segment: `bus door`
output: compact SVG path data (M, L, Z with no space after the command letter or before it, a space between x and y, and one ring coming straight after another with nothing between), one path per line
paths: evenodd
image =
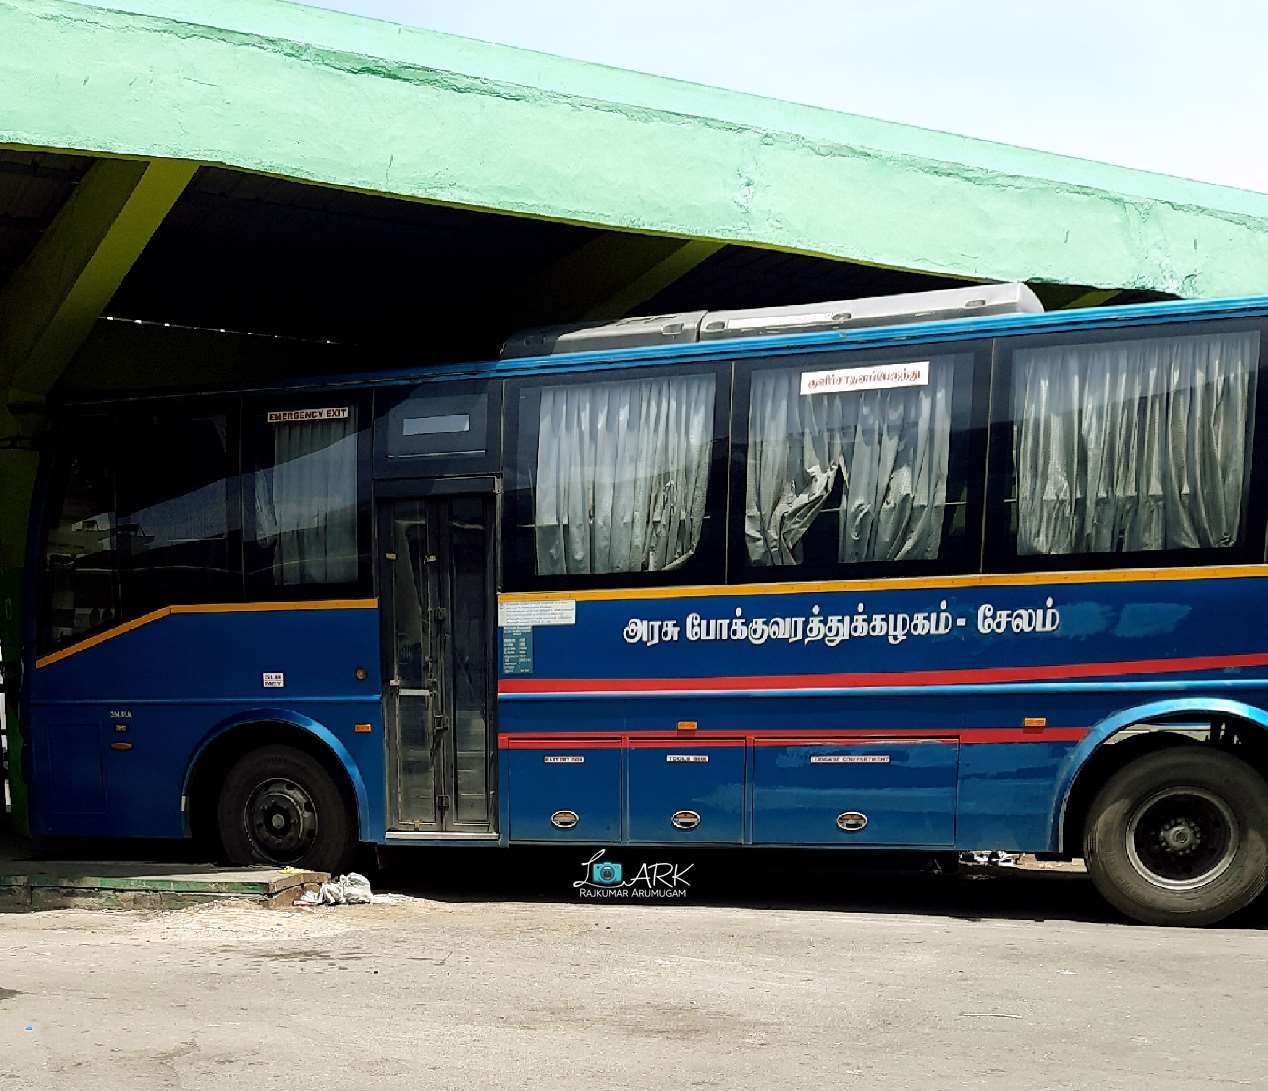
M495 734L491 723L495 628L494 492L450 492L462 482L440 481L415 486L419 495L399 495L411 491L410 482L392 482L392 498L380 500L378 509L379 583L383 629L385 719L387 742L389 834L419 832L454 835L491 835L495 830Z

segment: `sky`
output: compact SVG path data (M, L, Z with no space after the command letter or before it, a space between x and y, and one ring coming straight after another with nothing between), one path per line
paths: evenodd
M1079 0L1039 4L1027 0L654 0L626 3L556 0L299 0L320 6L611 65L1013 144L1268 192L1268 5L1259 0Z

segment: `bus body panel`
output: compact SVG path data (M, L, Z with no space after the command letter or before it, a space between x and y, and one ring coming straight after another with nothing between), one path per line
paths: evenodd
M184 793L198 754L216 737L247 722L289 722L322 742L345 769L357 797L362 836L377 840L384 827L382 796L384 758L376 609L373 604L341 605L323 609L314 604L248 604L244 607L174 608L183 612L160 611L144 624L119 627L70 655L42 660L29 684L30 706L45 726L33 756L34 832L44 836L102 836L178 837L185 833ZM85 791L100 793L105 806L89 813L79 801ZM366 668L365 681L356 680L357 667Z
M763 587L667 590L624 597L618 592L502 597L503 604L550 598L575 602L575 622L534 627L532 674L501 675L498 725L503 746L562 739L578 729L607 731L633 745L673 748L728 735L747 739L751 762L745 843L883 844L1059 851L1063 807L1076 775L1095 748L1120 727L1175 713L1233 714L1264 723L1268 676L1254 605L1268 590L1268 570L1226 569L1095 573L835 584L795 591ZM764 788L762 742L770 747L781 734L807 745L845 735L886 741L892 757L915 738L940 734L958 745L952 776L918 808L904 803L900 790L879 789L864 837L834 838L777 796L814 790L802 780ZM664 774L660 793L648 785L656 767L639 758L638 792L645 797L674 796ZM663 841L706 843L704 827ZM831 795L844 811L858 785L844 786ZM636 814L634 773L627 774L632 816ZM762 813L784 816L764 834Z
M907 588L589 600L578 596L575 625L536 627L534 674L503 677L498 721L502 747L563 741L581 725L605 747L602 757L588 750L586 772L545 761L549 746L502 757L503 840L665 843L887 844L937 848L948 839L905 832L873 841L905 811L900 791L868 802L871 836L825 841L817 824L775 797L805 791L806 784L764 782L760 740L866 734L900 748L915 736L942 733L958 742L953 845L1059 851L1062 807L1080 767L1105 739L1126 725L1181 713L1233 715L1268 725L1268 690L1253 622L1262 577L1168 574L1135 581L1122 578L1000 586ZM181 798L197 754L215 737L249 720L291 722L326 740L356 787L362 837L383 841L386 825L381 789L385 776L375 608L260 608L169 611L37 668L28 693L43 725L33 754L39 835L176 837L186 832ZM852 616L864 602L869 635L807 645L801 635L802 673L784 673L788 641L701 640L701 624L711 621ZM949 631L891 642L870 634L873 616L890 617L932 599L952 618ZM1062 615L1056 629L1042 633L981 633L978 619L983 604L997 612L1038 598ZM604 815L566 832L548 826L549 814L578 799L541 770L577 775L587 813ZM992 676L1037 674L1039 681L952 681L984 660L980 644L1010 637L1012 661L990 656ZM723 761L667 763L665 758L719 737L744 743ZM677 623L678 637L650 644L625 638L630 619ZM667 827L666 816L712 798L719 814L690 831ZM660 670L638 666L644 655L669 652L675 657L669 689ZM682 792L682 776L703 777L703 765L719 781ZM1152 657L1131 654L1138 632L1150 636ZM282 676L277 697L265 685L265 674ZM761 815L784 816L764 832ZM841 810L855 796L840 788ZM551 677L565 663L572 677Z
M500 597L504 614L521 604L541 606L542 601L575 602L575 621L534 625L532 671L502 676L498 692L505 697L596 695L625 698L664 694L793 695L810 692L997 685L1025 686L1040 694L1051 684L1090 683L1106 688L1165 679L1167 683L1208 678L1243 682L1268 676L1268 652L1263 645L1259 602L1265 599L1267 568L1232 567L912 580L841 582L793 589L760 586L668 589L661 593L584 592Z

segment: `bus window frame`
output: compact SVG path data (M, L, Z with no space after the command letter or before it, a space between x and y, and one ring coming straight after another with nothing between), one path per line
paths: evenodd
M819 582L977 574L980 568L988 452L988 412L992 350L991 339L915 342L903 346L811 349L800 347L786 353L773 353L737 361L734 382L730 477L731 505L728 540L732 555L729 571L732 584ZM969 356L969 397L965 482L966 491L965 532L961 543L950 555L936 559L850 562L807 562L802 564L759 566L749 562L745 534L745 514L747 502L747 454L752 374L778 365L803 369L810 360L820 358L824 370L902 363L935 356Z
M675 361L650 365L552 372L506 379L502 400L504 417L502 470L504 494L501 534L504 589L509 592L538 592L702 585L721 583L715 574L726 566L729 486L726 468L730 439L728 427L732 393L732 360ZM538 576L531 530L533 515L531 469L521 463L521 403L525 391L545 387L667 376L706 375L715 376L713 436L710 453L704 524L695 552L678 568L649 571Z
M1062 331L1057 333L1019 334L996 339L990 435L985 537L983 553L986 572L1101 571L1127 569L1198 567L1265 563L1268 526L1268 436L1260 431L1268 427L1268 321L1236 318ZM1149 550L1095 553L1041 554L1018 555L1013 521L1013 424L1011 410L1014 358L1016 351L1060 345L1087 345L1258 330L1260 350L1250 434L1249 471L1243 486L1243 517L1237 545L1227 548Z
M243 396L241 433L242 437L242 570L247 601L303 602L373 597L374 542L372 520L372 439L374 431L371 390L367 387L330 387L314 393L293 394L288 392L252 393ZM355 414L357 445L357 531L358 553L357 576L353 582L278 585L264 577L264 569L259 566L253 498L256 472L262 468L263 437L268 435L267 413L328 407L333 402L348 405Z

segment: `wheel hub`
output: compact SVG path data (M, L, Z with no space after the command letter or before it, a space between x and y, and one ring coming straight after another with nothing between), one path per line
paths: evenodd
M249 796L244 815L246 828L256 849L266 859L279 863L291 863L301 858L313 844L317 834L317 810L311 797L302 785L286 779L273 779L260 784Z
M1186 854L1197 850L1201 839L1201 830L1199 824L1188 818L1181 818L1167 824L1160 830L1159 841L1163 848L1173 853Z
M1195 889L1214 881L1231 865L1240 841L1240 830L1230 808L1218 795L1203 788L1175 786L1158 792L1141 802L1133 812L1126 831L1127 850L1130 861L1137 872L1153 885L1179 891Z

